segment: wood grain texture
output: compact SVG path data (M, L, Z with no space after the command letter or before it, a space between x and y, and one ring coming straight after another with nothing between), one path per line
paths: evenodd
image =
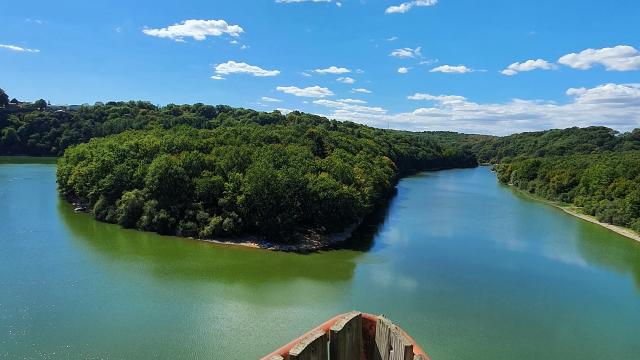
M330 339L329 352L331 360L360 360L362 355L363 347L362 318L361 313L357 312L353 312L344 316L333 325L330 330Z
M289 360L327 360L327 337L324 331L316 331L303 339L289 351Z

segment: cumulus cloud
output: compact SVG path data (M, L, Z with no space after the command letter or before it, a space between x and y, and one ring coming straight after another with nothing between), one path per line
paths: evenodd
M336 100L345 103L359 104L363 104L367 103L366 101L358 99L344 98L346 99L342 99Z
M401 74L407 74L409 72L409 68L405 67L402 67L398 68L397 72Z
M281 114L286 115L292 112L293 110L286 108L276 108L275 110L279 111Z
M332 113L325 115L341 120L349 120L373 126L386 128L389 123L393 128L417 131L444 130L502 135L526 131L533 131L552 128L582 127L595 125L608 126L621 131L627 131L640 126L640 84L605 84L591 88L572 88L567 90L567 100L564 104L548 101L515 99L502 103L477 103L459 95L438 95L419 93L409 96L411 100L429 101L430 105L416 108L412 111L393 114L364 111L335 106Z
M238 73L243 74L247 74L258 77L269 77L276 76L281 72L278 70L266 70L261 68L257 66L250 65L246 63L242 62L228 61L229 62L218 64L214 68L216 74L215 76L234 74Z
M312 70L315 72L321 74L342 74L349 73L352 71L348 69L343 67L330 66L329 68L322 69L318 69Z
M625 71L640 70L640 52L636 49L630 46L624 45L620 45L611 48L589 49L584 50L578 53L573 53L562 56L558 61L558 63L577 69L584 70L589 69L593 66L598 64L604 66L607 71Z
M340 77L336 79L339 82L346 84L353 84L357 81L356 80L350 77Z
M375 107L365 106L351 102L336 100L338 101L330 100L323 99L321 100L315 100L314 103L315 104L330 108L336 109L340 111L355 112L366 114L385 114L386 110L380 107Z
M239 25L230 25L224 20L201 20L191 19L163 28L148 28L142 30L146 35L171 39L177 41L184 41L184 38L192 38L198 41L203 41L208 36L219 36L226 34L236 37L245 32Z
M37 53L41 51L38 49L34 49L26 48L14 45L6 44L0 44L0 48L18 52L24 52Z
M261 101L268 102L281 102L282 100L270 97L263 96L262 98L261 96Z
M557 68L555 64L547 62L546 60L540 59L535 60L528 60L522 63L516 62L510 65L505 69L500 72L503 74L509 76L515 75L520 72L526 72L531 71L537 69L547 70L551 70Z
M413 100L424 100L433 101L444 104L457 103L466 101L466 98L462 96L450 95L435 95L420 93L415 93L415 94L407 97L408 99Z
M409 1L401 3L401 4L388 7L384 12L388 14L401 13L406 13L414 7L426 7L436 5L438 2L438 0L415 0L413 1Z
M365 88L354 88L350 91L353 93L362 93L369 94L373 92Z
M466 67L468 66L461 65L455 66L447 65L443 65L437 67L430 70L430 72L451 73L468 73L473 71L473 69Z
M275 90L285 93L300 97L321 98L335 95L332 91L325 87L315 86L303 88L292 86L278 86Z
M617 84L609 83L593 88L571 88L567 90L566 94L575 97L575 102L581 104L607 104L611 105L618 104L623 105L640 106L640 84Z
M394 50L390 53L390 56L394 57L403 58L418 58L422 57L421 51L421 47L418 47L414 49L407 47L403 48L402 48Z

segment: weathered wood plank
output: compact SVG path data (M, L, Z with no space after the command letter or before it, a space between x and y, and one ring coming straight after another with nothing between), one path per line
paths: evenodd
M413 348L413 344L408 341L408 340L402 333L398 327L394 325L390 330L391 338L391 346L392 350L390 356L390 360L414 360Z
M324 331L316 331L303 339L289 351L289 360L327 360L327 337Z
M378 319L376 326L376 351L374 355L375 360L414 360L413 348L413 344L406 338L401 330L389 320L381 316Z
M329 354L331 360L360 360L362 355L363 348L362 321L361 313L357 312L352 312L344 316L333 325L330 330Z
M379 316L378 320L376 324L376 338L375 336L376 347L374 355L374 360L389 360L390 358L391 346L390 331L393 325L390 321L382 316Z
M414 360L430 360L427 357L421 354L419 354L414 357Z

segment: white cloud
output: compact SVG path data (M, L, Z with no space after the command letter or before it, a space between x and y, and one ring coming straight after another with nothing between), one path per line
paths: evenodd
M415 94L407 97L408 99L413 100L424 100L433 101L444 104L458 103L466 101L466 98L462 96L450 95L433 95L421 93L415 93Z
M438 0L415 0L413 1L409 1L402 3L398 5L388 7L384 12L388 14L399 13L406 13L414 7L424 7L436 5L438 2Z
M262 98L261 96L261 101L268 102L281 102L282 100L270 97L263 96Z
M462 96L452 95L435 95L418 93L409 97L410 99L431 101L434 105L416 108L412 111L393 114L384 114L336 108L329 116L341 120L348 120L383 128L390 124L392 128L417 131L438 130L447 130L465 132L504 135L518 132L542 130L552 128L582 127L595 125L606 126L622 131L628 131L640 126L640 84L605 84L592 88L572 88L567 90L567 103L561 104L549 101L516 99L503 103L476 103Z
M7 44L0 44L0 48L2 48L14 51L21 52L26 52L37 53L41 51L39 49L35 49L25 48L19 46Z
M398 38L397 36L393 36L391 37L386 39L387 41L391 42L399 39Z
M219 64L214 67L216 75L227 75L237 73L249 74L258 77L270 77L278 75L281 72L278 70L266 70L261 68L257 66L250 65L246 63L242 62L228 61L228 62Z
M349 73L352 71L348 69L343 67L330 66L329 68L322 69L318 69L312 70L315 72L321 74L342 74Z
M585 104L620 104L636 106L640 106L640 84L617 84L609 83L593 88L571 88L567 90L566 94L574 97L576 103Z
M356 80L350 77L340 77L336 79L339 82L346 84L353 84L357 81Z
M358 104L366 104L367 102L363 100L358 99L344 98L346 99L341 99L337 100L337 101L345 103Z
M390 56L401 58L418 58L422 57L421 51L421 47L418 47L414 49L406 47L406 48L397 49L391 52Z
M362 93L369 94L373 92L365 88L354 88L350 91L353 93Z
M210 78L214 80L225 80L225 78L219 75L212 75Z
M315 86L303 88L299 88L294 86L286 86L288 87L281 86L277 86L276 90L289 94L300 97L321 98L335 95L332 91L325 87Z
M368 114L385 114L386 110L380 107L373 107L356 104L352 102L328 100L323 99L321 100L315 100L314 103L315 104L330 108L336 109L339 111L348 111L361 113Z
M152 29L143 29L143 33L152 36L163 38L168 38L177 41L184 41L184 38L190 37L198 41L205 40L207 36L219 36L226 34L236 37L245 31L239 25L230 25L224 20L201 20L191 19L164 28Z
M409 68L405 67L402 67L398 68L397 72L401 74L407 74L409 72Z
M293 110L285 108L276 108L275 110L279 111L280 112L284 115L288 115L287 114L292 112Z
M510 65L505 69L500 72L503 74L509 76L515 75L520 72L524 72L531 71L536 69L551 70L556 68L557 66L542 59L535 60L528 60L522 63L516 62Z
M436 67L430 70L430 72L452 73L466 73L473 72L473 70L463 65L454 66L448 65L444 65Z
M588 69L597 64L604 66L607 71L625 71L640 70L640 52L634 48L626 45L621 45L610 48L592 49L583 50L579 53L573 53L562 56L558 61L558 63L569 66L576 69L584 70Z

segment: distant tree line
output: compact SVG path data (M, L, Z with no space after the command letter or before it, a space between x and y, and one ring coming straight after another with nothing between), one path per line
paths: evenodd
M592 215L604 222L631 228L640 233L640 128L623 134L604 127L589 127L518 134L500 138L494 138L470 145L482 161L490 161L497 163L496 170L500 181L549 200L558 201L581 207L586 214Z

